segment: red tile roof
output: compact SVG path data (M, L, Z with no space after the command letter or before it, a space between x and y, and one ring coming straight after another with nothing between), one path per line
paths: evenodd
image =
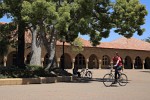
M128 39L124 37L117 39L111 42L101 42L100 45L99 45L96 47L102 48L106 48L121 49L126 49L135 50L139 50L150 51L150 43L142 41L143 40L139 40L135 38L130 38ZM90 42L91 41L86 40L82 38L80 38L81 42L83 43L84 47L93 47ZM27 43L31 43L31 36L32 36L30 32L29 31L25 33L25 42ZM58 40L56 44L59 45L63 45L63 43L59 41ZM69 43L65 43L64 45L70 45Z
M0 24L6 24L6 22L0 22Z
M109 48L122 49L126 49L139 50L143 50L150 51L150 43L140 40L139 40L135 38L130 38L128 39L124 37L117 39L111 42L106 43L106 42L101 43L100 46L102 48Z
M99 45L96 47L102 48L106 48L121 49L126 49L135 50L139 50L150 51L150 43L140 40L139 40L135 38L130 38L128 39L124 37L117 39L111 42L101 42L100 45ZM93 47L90 42L90 41L82 39L81 37L80 39L81 41L84 45L84 47ZM62 45L62 42L59 42L58 40L57 45ZM69 45L71 44L65 43L65 45Z
M118 39L117 39L111 42L101 42L100 45L99 45L96 47L103 48L109 48L120 49L124 49L139 50L150 51L150 43L142 41L143 40L139 40L135 38L130 38L128 39L123 37ZM32 40L31 37L32 36L30 32L28 31L26 32L25 33L25 43L31 43ZM82 43L83 43L84 47L93 47L90 42L90 41L82 39L81 37L80 39ZM57 40L57 45L62 45L62 42L58 41ZM0 24L6 24L6 22L0 22ZM65 45L70 45L69 43L65 43Z

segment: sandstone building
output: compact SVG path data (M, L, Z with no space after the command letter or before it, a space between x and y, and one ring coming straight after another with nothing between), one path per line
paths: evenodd
M80 40L82 41L84 50L83 51L79 53L75 52L71 49L71 46L67 43L64 44L64 53L65 57L64 61L65 69L73 69L74 67L83 68L96 69L100 69L107 68L112 62L112 58L114 55L116 51L117 51L122 58L124 63L124 68L127 69L150 69L150 43L145 42L134 38L127 39L123 37L110 42L101 42L101 44L95 47L92 46L89 41L85 40L81 38ZM10 47L8 52L6 56L2 57L0 57L0 65L5 66L10 66L8 67L15 66L17 61L16 54L16 49ZM56 55L58 66L61 66L63 50L63 43L58 41L57 43L56 50ZM47 65L47 61L48 55L46 51L43 46L42 51L41 62L43 67ZM28 64L29 64L30 60L30 54L31 48L25 48L25 63ZM25 40L26 44L26 47L31 44L31 40L30 38L26 38ZM25 38L26 37L30 37L30 34L26 34Z

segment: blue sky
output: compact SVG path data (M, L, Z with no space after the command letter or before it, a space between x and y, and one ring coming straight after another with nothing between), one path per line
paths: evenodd
M145 38L150 37L150 0L140 0L140 3L145 5L148 12L148 15L144 18L146 19L145 24L141 27L146 29L145 30L145 31L142 36L139 36L135 33L133 37L141 40L143 39L147 39ZM102 42L109 42L119 38L123 36L117 34L112 31L111 30L109 37L105 39L104 37L101 41ZM4 17L0 19L0 22L10 22L11 20L12 19L7 19L7 18L5 15ZM80 36L83 38L87 40L90 38L87 36Z

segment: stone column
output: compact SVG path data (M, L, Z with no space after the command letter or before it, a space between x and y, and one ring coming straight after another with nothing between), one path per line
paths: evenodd
M88 65L89 59L87 59L86 62L86 69L88 69Z
M113 62L113 61L112 59L110 63L111 67L112 69L114 67Z
M59 69L60 67L60 58L57 58L57 62Z
M99 60L99 69L101 69L101 62L103 61Z
M125 60L123 60L123 66L122 66L124 70L124 68Z
M26 63L27 58L25 56L24 61L25 65Z
M41 65L43 68L44 64L44 58L41 58Z
M134 66L135 68L134 63L135 65L135 60L133 60L133 65L132 63L133 69L135 69Z
M72 62L72 69L74 69L74 67L75 59L73 57Z
M144 69L145 60L143 60L142 69Z
M3 62L5 63L3 63L6 68L7 62L7 56L4 56Z

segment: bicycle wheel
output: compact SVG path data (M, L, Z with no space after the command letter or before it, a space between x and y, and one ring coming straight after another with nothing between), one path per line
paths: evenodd
M83 69L80 73L80 74L82 78L85 77L85 71Z
M120 78L118 80L120 86L124 86L128 83L128 79L126 75L123 73L121 73Z
M114 83L114 79L112 74L106 74L103 78L103 83L106 87L110 87L112 84L113 81Z
M86 73L86 77L90 79L92 78L92 73L93 72L89 71Z

